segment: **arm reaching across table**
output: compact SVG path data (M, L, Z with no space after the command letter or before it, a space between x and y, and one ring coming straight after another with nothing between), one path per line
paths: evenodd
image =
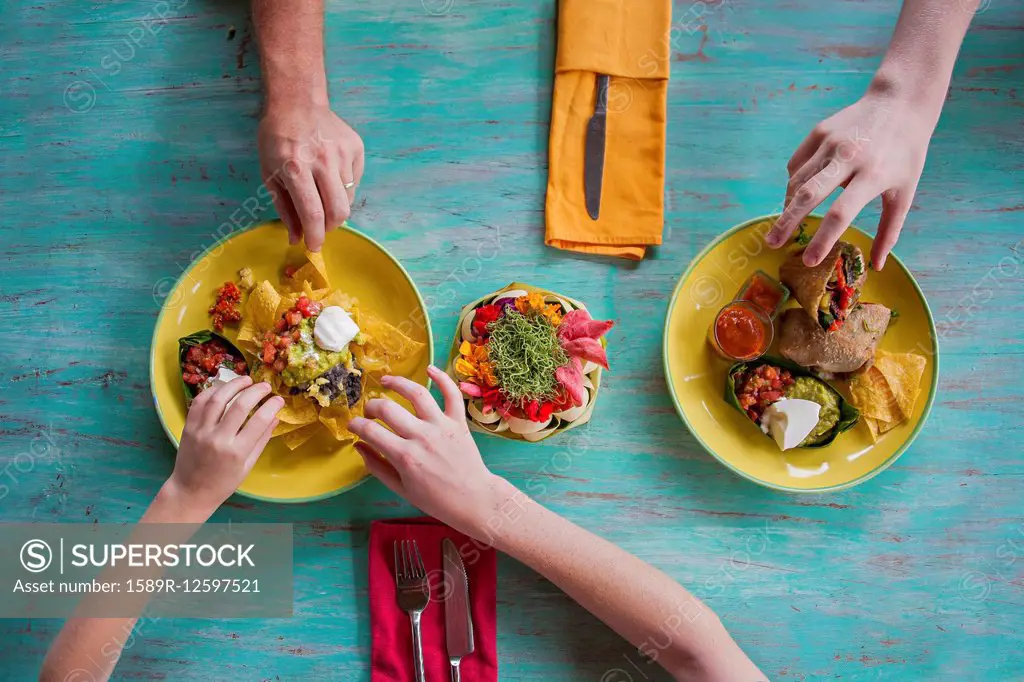
M236 490L262 453L278 421L276 415L283 405L283 398L271 397L246 420L251 411L271 392L267 383L252 385L251 377L245 376L202 392L192 401L173 471L141 518L140 523L193 524L173 527L190 536ZM138 617L100 618L72 617L67 620L47 654L39 676L40 682L60 682L74 679L107 680L113 671ZM129 596L119 595L119 599L141 614L150 596L148 591ZM79 607L80 611L88 610L90 600L107 599L110 595L94 594L85 597ZM120 569L107 569L101 578L110 577ZM185 542L189 537L180 537L177 541Z
M262 176L282 219L288 225L291 244L304 239L310 251L320 251L326 232L338 227L348 218L364 168L363 142L357 133L331 110L328 98L323 42L324 0L253 0L253 16L259 47L265 94L265 105L258 136Z
M804 254L804 263L811 268L821 262L857 215L873 198L882 195L882 214L870 257L874 268L880 270L898 238L911 206L923 168L930 140L939 118L957 55L979 0L905 0L888 51L863 98L818 124L796 150L787 167L789 175L785 209L772 230L766 236L766 243L776 248L785 244L804 218L841 185L844 189L829 209Z
M679 680L717 682L753 682L767 679L740 649L713 612L674 580L645 562L550 511L487 469L466 425L462 396L453 380L434 366L428 372L446 398L443 411L424 387L402 377L384 377L382 384L408 399L416 410L416 416L389 399L371 399L364 410L369 419L353 419L349 428L364 441L356 444L370 471L388 487L424 511L479 541L487 542L538 571ZM517 507L515 521L492 523L507 516L510 505ZM390 430L370 419L381 419Z

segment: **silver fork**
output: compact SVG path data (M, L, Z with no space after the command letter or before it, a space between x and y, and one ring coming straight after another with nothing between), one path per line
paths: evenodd
M425 682L421 633L421 616L430 601L430 592L425 567L419 550L415 540L394 541L394 563L398 606L409 614L412 632L414 669L416 682Z

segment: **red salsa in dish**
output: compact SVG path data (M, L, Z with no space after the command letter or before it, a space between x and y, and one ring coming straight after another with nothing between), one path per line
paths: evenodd
M220 367L227 367L239 375L244 375L248 373L247 366L243 359L237 357L218 340L214 339L205 343L191 346L186 353L183 365L183 382L193 386L200 387L212 377L216 375Z
M788 290L780 283L761 271L757 271L747 280L737 299L749 301L758 305L773 317L777 314L782 305L788 298Z
M223 331L224 323L237 322L241 319L241 313L238 308L241 298L241 290L234 282L228 281L218 289L215 303L208 311L211 316L213 328L219 332Z
M772 331L770 319L766 319L764 311L758 311L749 302L737 301L727 305L719 312L713 326L713 341L717 350L726 357L738 360L750 360L763 354L771 344Z
M755 423L759 423L764 412L769 406L783 398L787 389L793 385L794 380L789 370L770 365L764 364L744 372L737 373L734 377L736 395L740 406Z

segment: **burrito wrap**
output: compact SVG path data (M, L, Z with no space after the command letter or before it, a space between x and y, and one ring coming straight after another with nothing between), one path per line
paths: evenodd
M823 261L815 267L807 267L802 260L804 248L792 254L780 266L780 279L791 291L793 296L800 304L809 316L817 323L818 319L819 302L826 291L829 280L835 270L837 261L844 252L850 257L858 257L864 262L862 251L854 245L840 241L832 249ZM859 292L867 276L866 269L862 267L859 274L849 285Z
M804 367L831 373L846 373L867 369L872 364L878 342L886 331L891 315L890 311L885 305L874 303L860 303L850 314L845 324L836 332L826 332L813 320L801 311L794 309L785 310L780 319L779 352L786 358Z

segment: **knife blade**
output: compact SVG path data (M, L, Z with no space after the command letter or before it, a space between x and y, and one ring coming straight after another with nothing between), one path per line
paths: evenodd
M596 99L594 113L587 124L585 144L584 179L585 202L588 215L595 221L599 219L602 191L605 153L609 76L598 73L596 84Z
M447 593L445 601L445 627L447 651L452 668L452 680L458 682L461 659L474 651L474 638L468 588L468 579L460 553L455 544L446 537L442 542L444 576Z

